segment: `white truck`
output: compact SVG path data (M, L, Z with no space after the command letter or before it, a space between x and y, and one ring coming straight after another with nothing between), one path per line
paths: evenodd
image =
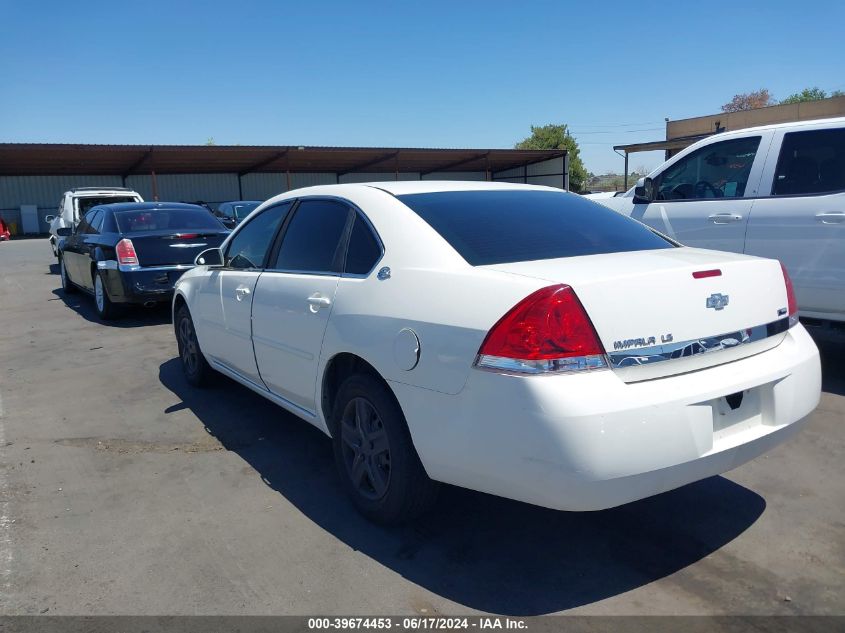
M770 125L717 134L693 144L651 172L622 196L594 201L639 220L686 245L780 259L787 268L795 286L801 316L836 322L845 322L845 117Z
M56 215L49 215L44 219L50 223L50 232L49 241L54 256L58 257L58 229L66 227L74 228L89 209L96 205L123 202L143 202L141 195L131 189L115 187L78 187L65 192L59 202Z

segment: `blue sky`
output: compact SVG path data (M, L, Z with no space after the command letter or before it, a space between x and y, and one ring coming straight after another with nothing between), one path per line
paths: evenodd
M719 4L679 3L433 1L419 2L200 2L23 2L0 0L0 142L156 143L199 144L213 136L215 143L451 147L509 147L529 134L531 124L568 123L582 147L583 158L591 172L622 171L622 159L611 151L614 144L663 139L665 116L674 119L713 113L736 93L766 87L778 98L809 86L845 90L845 41L841 34L845 4L820 1L808 5L780 1ZM632 155L630 167L654 167L662 161L659 153Z

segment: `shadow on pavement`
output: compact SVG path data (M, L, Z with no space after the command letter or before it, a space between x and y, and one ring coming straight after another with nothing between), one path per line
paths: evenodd
M135 305L123 306L117 318L107 321L101 320L97 314L94 304L94 297L81 290L72 294L66 294L60 287L52 291L54 296L64 302L66 306L88 321L109 327L130 328L171 323L171 308L169 303L163 303L151 308Z
M819 348L822 368L822 391L845 397L845 329L829 327L806 327Z
M221 376L215 388L200 390L187 385L177 358L160 365L160 382L183 401L169 411L189 407L214 437L252 466L263 481L297 507L304 515L348 545L415 583L445 598L474 609L510 615L538 615L564 610L618 595L683 569L725 545L751 526L764 511L767 503L759 495L722 477L714 477L659 496L606 511L587 513L558 512L447 486L433 512L413 526L386 528L375 526L359 516L345 496L335 474L330 442L320 431L245 388Z

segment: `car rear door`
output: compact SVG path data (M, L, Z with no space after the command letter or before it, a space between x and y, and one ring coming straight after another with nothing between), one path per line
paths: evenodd
M264 383L270 391L309 413L316 411L315 397L317 372L323 338L331 312L345 253L347 237L355 213L349 204L335 199L306 198L301 200L284 231L280 246L273 262L258 280L252 307L253 340L256 360Z
M803 315L824 318L845 319L845 127L818 123L793 131L782 129L776 133L763 177L764 196L754 202L746 238L745 253L780 259L787 268L795 287L799 308Z
M255 287L264 266L271 244L292 205L292 200L266 209L239 228L226 247L223 268L211 271L199 289L196 301L197 308L195 321L201 345L206 355L211 361L257 385L262 385L257 369L252 344L252 332L251 311Z
M745 233L753 198L757 193L763 166L771 139L771 131L712 142L672 161L653 177L656 199L650 203L636 203L630 215L688 246L743 253Z

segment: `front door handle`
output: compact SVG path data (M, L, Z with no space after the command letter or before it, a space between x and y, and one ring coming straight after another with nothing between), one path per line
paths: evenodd
M841 223L845 222L845 212L822 212L815 215L817 221L827 224Z
M725 213L718 213L716 214L712 214L707 217L709 221L715 224L727 224L740 221L742 220L742 216L737 214Z
M315 293L307 298L307 302L309 303L311 313L315 313L322 307L327 307L331 305L331 299L323 296L318 293Z
M245 286L240 286L235 289L235 296L237 301L241 301L251 293L251 289Z

